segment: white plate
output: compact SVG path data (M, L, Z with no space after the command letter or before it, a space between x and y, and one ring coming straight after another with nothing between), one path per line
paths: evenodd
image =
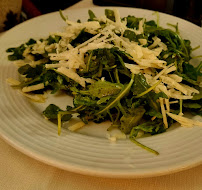
M47 37L50 32L58 31L62 30L65 25L58 13L52 13L35 18L25 22L17 26L4 34L0 39L0 84L0 132L2 137L9 143L20 151L34 158L51 165L58 167L62 169L84 174L108 177L144 177L162 175L182 170L198 165L202 163L202 128L197 127L189 128L178 127L159 135L140 139L141 142L158 151L160 155L156 156L138 147L128 140L120 140L115 143L111 143L103 135L103 129L102 125L87 127L81 130L80 133L72 133L63 128L61 136L57 136L57 126L46 120L42 116L41 112L45 106L42 104L36 105L30 102L19 93L7 85L5 81L8 77L18 78L17 70L15 66L7 60L7 55L4 51L8 48L17 46L27 41L30 37L35 38ZM183 37L190 39L192 42L192 46L202 45L202 29L195 25L181 19L165 14L160 14L160 26L166 26L166 23L176 24L178 21L180 31ZM134 15L138 17L145 17L148 19L156 19L156 15L152 15L153 11L129 8L119 8L121 16ZM80 19L84 21L88 18L87 9L81 9L63 12L72 20ZM65 106L72 100L62 96L60 97L52 97L47 104L51 102ZM104 14L104 8L91 8L98 16ZM195 55L200 54L200 50L196 50Z

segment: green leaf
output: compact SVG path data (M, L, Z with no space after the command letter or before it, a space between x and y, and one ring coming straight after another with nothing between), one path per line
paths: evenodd
M92 98L88 96L76 95L74 98L73 103L74 101L74 105L78 105L93 106L97 106L97 101L92 99Z
M201 105L197 103L193 103L189 102L191 103L183 103L183 107L193 109L198 109L202 107L202 105Z
M96 17L92 10L88 10L89 17L88 21L94 21L94 20Z
M194 94L192 99L190 100L198 100L202 99L202 88L199 89L199 94Z
M109 19L115 22L115 18L114 11L109 9L105 9L105 16Z
M8 59L11 61L22 59L24 58L23 53L25 49L25 48L24 44L20 45L19 47L15 48L10 48L5 51L8 53L13 53L10 55L8 55Z
M31 65L27 64L23 66L21 66L18 70L18 71L21 75L25 75L27 79L28 78L35 78L41 74L43 70L44 66L43 68L43 65L36 65L36 66L35 68L30 66Z
M135 33L135 32L129 30L125 30L123 35L124 37L130 39L128 40L138 42L138 39L136 34Z
M57 119L57 115L60 110L61 112L61 109L57 106L53 104L50 104L43 112L44 116L48 118L49 119Z
M190 78L195 81L197 81L197 73L198 75L196 68L195 70L194 66L188 63L184 63L186 64L183 64L183 68L184 74L185 74Z
M176 74L183 78L183 80L193 85L197 85L198 87L198 82L192 79L187 75L183 73L180 73L176 71Z
M128 16L127 18L126 16L127 23L127 27L130 28L134 28L138 29L139 27L139 21L143 19L142 18L138 18L133 16Z
M121 91L122 87L120 84L113 83L106 81L102 81L100 80L94 83L89 86L89 91L90 95L96 97L100 98L108 96L116 95L117 94Z
M32 45L36 43L36 40L35 40L31 38L26 44L27 45Z
M153 20L149 20L151 21L147 21L144 23L148 26L157 27L157 25L155 21Z
M137 96L139 94L140 94L150 88L150 87L146 81L146 79L143 74L140 73L135 75L134 84L132 88L132 90L133 94ZM150 106L150 107L156 109L154 110L159 111L159 105L156 100L159 96L163 95L164 94L159 94L159 95L151 91L149 92L140 98L145 98Z
M145 109L143 107L140 107L136 108L132 110L131 109L131 114L129 114L126 116L122 116L120 120L121 123L120 130L126 134L129 134L134 126L138 125L138 124L141 120L145 112Z
M152 117L163 118L161 113L156 111L155 109L151 109L144 114L148 115Z
M76 38L72 40L70 44L74 47L78 46L78 45L83 43L94 36L93 34L86 32L85 33L85 28L81 30L81 31Z
M165 128L164 128L162 120L155 120L157 121L152 121L146 122L142 124L135 126L133 128L130 133L130 137L136 137L137 133L137 131L142 130L140 131L145 131L143 132L148 133L152 135L157 134L164 132L165 132Z
M196 71L198 76L202 76L202 60L199 65L196 67Z
M150 88L150 87L146 81L146 79L143 74L139 73L141 74L136 74L134 79L134 83L132 89L134 95L137 95L145 91L149 88Z
M64 110L62 110L57 106L53 104L51 104L43 111L43 115L47 118L51 120L55 120L59 118L56 117L58 116L58 112L62 111ZM62 116L62 121L67 121L71 119L72 115L70 114L66 114Z
M49 45L54 43L58 43L60 41L61 37L62 36L56 36L58 35L54 36L50 35L47 40L49 42L47 44Z

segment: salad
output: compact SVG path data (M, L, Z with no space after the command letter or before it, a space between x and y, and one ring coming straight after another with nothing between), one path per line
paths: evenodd
M190 41L181 37L178 28L178 24L175 25L169 24L172 29L160 27L158 21L139 18L130 15L121 19L118 9L105 9L105 15L98 17L89 9L89 19L85 22L78 21L74 22L69 20L60 12L61 17L67 25L64 31L51 33L46 39L31 39L27 42L17 47L7 49L8 54L8 59L17 65L20 76L20 81L10 78L7 81L14 87L20 89L21 93L32 100L38 102L44 102L46 99L46 92L53 94L63 91L68 95L73 97L73 106L68 105L64 111L55 104L51 104L42 112L46 119L58 121L58 134L61 133L62 122L70 120L75 113L82 121L73 126L70 126L70 130L74 131L82 127L89 122L101 123L107 120L111 121L108 131L115 129L119 129L123 134L128 135L131 141L144 148L158 155L158 152L138 142L137 138L144 136L145 134L152 135L163 133L176 121L184 127L202 126L202 123L185 117L184 113L188 112L194 115L202 115L202 89L201 74L202 62L195 66L190 63L192 56L192 52L199 47L192 48Z

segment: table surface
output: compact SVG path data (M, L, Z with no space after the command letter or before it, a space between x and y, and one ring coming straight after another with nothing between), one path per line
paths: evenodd
M130 190L134 189L141 190L202 190L202 165L180 172L168 175L156 177L149 178L131 179L116 179L102 178L82 175L62 170L45 164L31 158L16 150L5 142L4 140L0 138L0 147L1 151L0 158L0 189L5 190L62 190L64 189L71 190ZM94 6L91 0L83 0L67 9L85 8L89 8Z

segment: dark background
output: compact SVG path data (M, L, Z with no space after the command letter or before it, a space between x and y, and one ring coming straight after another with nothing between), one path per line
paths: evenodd
M93 0L93 4L100 6L119 6L132 7L148 9L162 12L174 15L182 18L192 22L200 26L201 26L202 14L202 0ZM80 1L81 0L27 0L23 0L23 9L28 18L34 17L43 14L55 11L57 11L60 9L64 9Z

